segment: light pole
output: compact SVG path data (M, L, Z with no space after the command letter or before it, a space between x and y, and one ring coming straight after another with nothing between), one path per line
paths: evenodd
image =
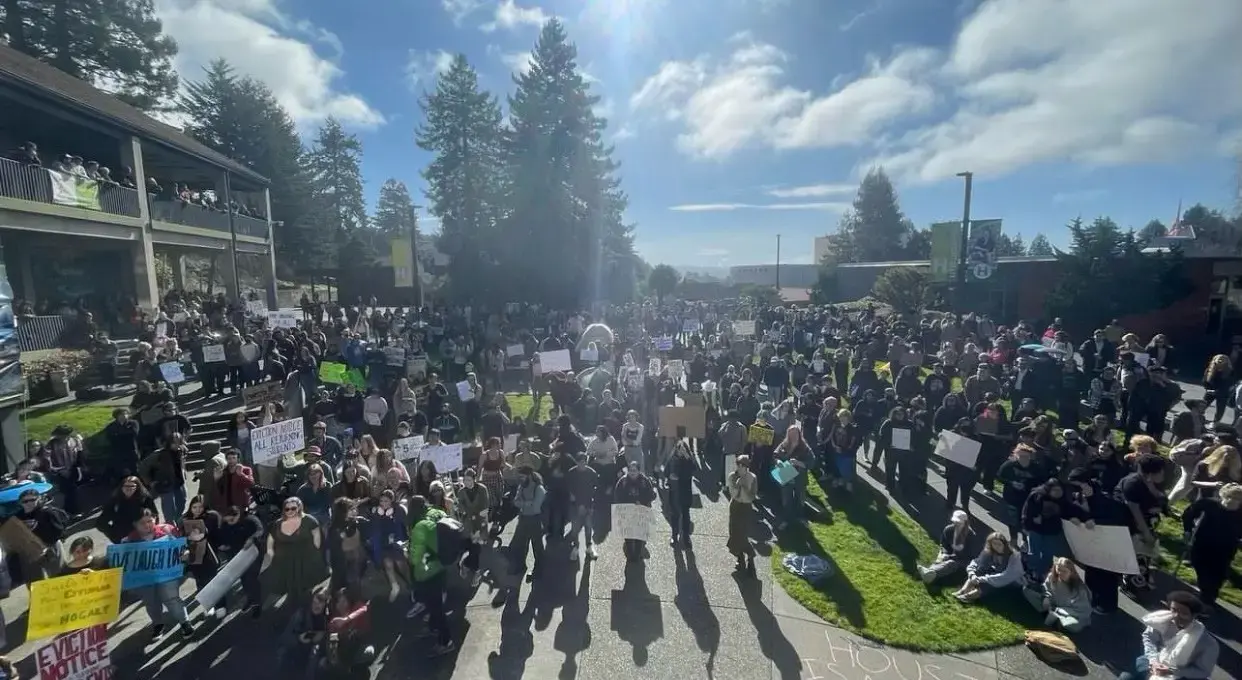
M781 241L781 234L776 234L776 256L775 279L775 285L779 294L780 286L780 263Z
M967 271L966 263L969 244L970 215L972 195L973 173L968 171L957 173L957 176L964 178L964 198L962 224L959 247L959 259L957 269L957 291L955 302L959 312L965 300L965 287Z
M413 272L412 278L413 288L413 299L420 311L424 304L423 290L418 256L417 235L417 210L423 206L413 205L414 215L414 219L411 223L410 233L411 253L411 264Z

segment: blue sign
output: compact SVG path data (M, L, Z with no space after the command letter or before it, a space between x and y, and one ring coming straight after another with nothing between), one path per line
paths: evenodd
M108 545L107 557L110 568L123 568L122 591L180 579L185 571L181 556L186 547L186 538L164 538L159 540L130 542Z
M669 337L655 338L655 348L659 351L671 351L673 347L673 339Z
M10 503L14 503L18 501L22 493L28 490L33 489L41 496L47 493L53 489L52 484L44 482L38 482L26 481L10 487L0 490L0 505Z

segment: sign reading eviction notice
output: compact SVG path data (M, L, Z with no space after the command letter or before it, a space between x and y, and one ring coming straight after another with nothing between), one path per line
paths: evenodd
M161 583L178 579L183 575L184 567L181 557L186 547L186 538L165 539L108 545L107 556L110 567L119 567L123 569L122 589L127 590Z

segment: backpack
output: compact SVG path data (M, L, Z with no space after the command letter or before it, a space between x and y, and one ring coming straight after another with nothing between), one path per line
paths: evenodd
M1025 633L1025 645L1039 658L1046 663L1053 666L1072 663L1080 660L1077 647L1069 638L1062 634L1053 632L1032 630Z
M470 540L462 524L456 519L445 515L437 521L435 527L437 545L436 554L442 566L454 566L461 558Z

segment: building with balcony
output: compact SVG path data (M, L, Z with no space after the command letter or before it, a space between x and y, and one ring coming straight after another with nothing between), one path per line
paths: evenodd
M240 258L261 258L269 306L275 306L275 281L268 179L82 81L9 48L0 45L0 155L0 239L14 300L32 302L38 310L83 307L92 311L102 324L130 303L149 311L159 303L155 266L157 252L173 261L174 287L184 286L184 259L187 254L220 255L215 260L230 295L236 296L234 266ZM37 148L38 163L30 151L30 144Z

